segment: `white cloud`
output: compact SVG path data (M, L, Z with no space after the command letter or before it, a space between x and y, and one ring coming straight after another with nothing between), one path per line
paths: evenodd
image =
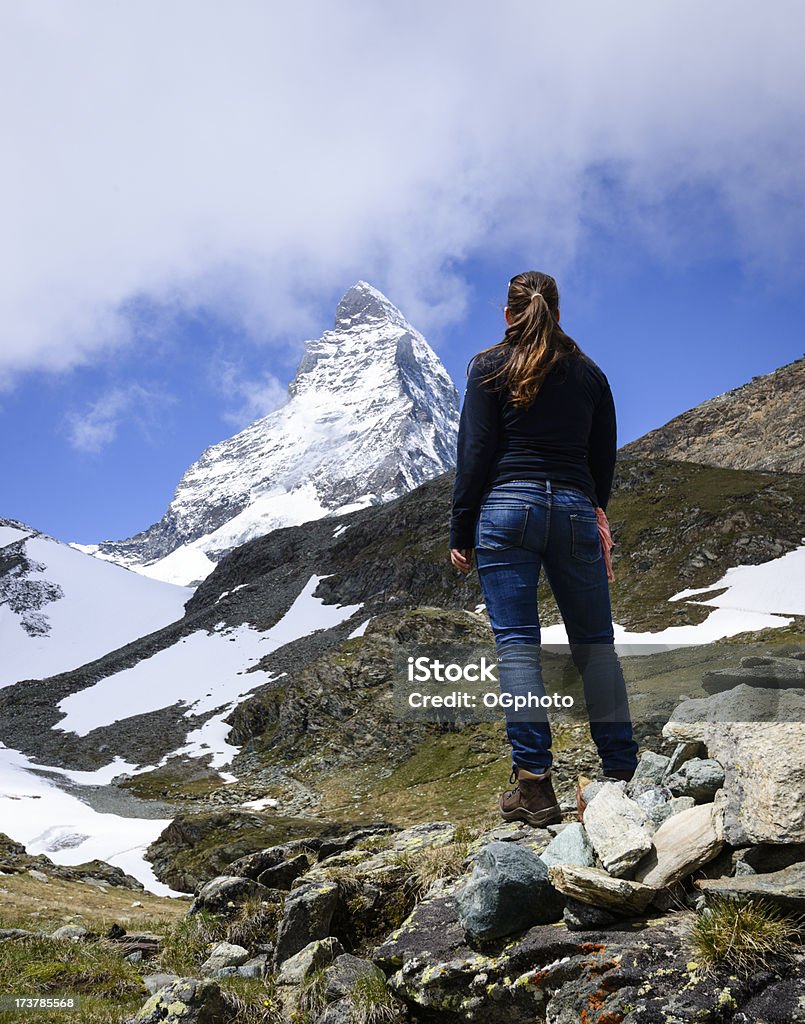
M494 256L514 247L542 267L567 267L592 221L612 219L601 176L617 179L628 230L667 259L684 259L692 225L677 225L664 209L665 198L675 190L710 187L713 207L730 225L726 254L767 277L795 264L802 242L805 134L801 132L805 70L800 51L805 9L797 0L779 0L767 17L746 0L577 2L413 0L407 3L247 0L225 5L211 0L109 4L101 0L41 1L4 6L0 36L0 117L6 152L0 170L0 388L28 368L65 369L131 340L129 321L120 306L139 294L170 307L211 309L258 340L276 331L302 337L314 321L303 314L362 276L382 286L412 320L427 331L462 317L467 290L459 266L465 257Z
M244 370L233 362L222 359L211 364L211 381L224 397L231 407L222 414L223 421L240 429L263 417L283 404L288 398L287 386L267 370L256 379L248 376Z
M68 411L65 420L68 441L75 449L91 454L98 454L107 446L115 441L122 423L134 424L145 437L153 439L153 429L158 420L160 410L167 404L171 404L176 400L159 388L149 388L135 383L126 387L114 387L89 404L82 412Z

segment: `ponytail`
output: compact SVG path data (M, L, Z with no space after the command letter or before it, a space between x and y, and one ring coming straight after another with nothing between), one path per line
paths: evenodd
M533 402L543 382L551 371L566 355L580 353L579 346L562 331L558 324L559 295L555 280L548 275L533 271L518 275L510 281L508 293L508 307L511 321L501 342L478 353L470 363L488 353L500 351L505 354L500 368L485 378L486 382L497 381L499 389L506 389L514 406L518 408L528 408Z

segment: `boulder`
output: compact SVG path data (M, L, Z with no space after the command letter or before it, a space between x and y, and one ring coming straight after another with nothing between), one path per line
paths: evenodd
M805 735L805 690L795 689L776 691L741 685L734 689L708 698L688 701L678 707L662 732L668 738L703 741L710 755L721 763L725 772L724 787L716 796L724 802L726 841L735 846L768 843L776 844L805 842Z
M320 881L302 885L288 892L285 898L282 918L279 925L276 944L275 961L278 965L315 940L323 939L329 935L330 924L338 902L339 889L337 884L333 882Z
M192 915L203 909L208 911L225 913L233 911L247 898L257 896L268 902L275 902L282 895L271 890L252 879L236 876L224 876L215 877L200 887L187 913Z
M605 870L614 876L623 877L628 876L640 860L651 848L651 829L646 815L642 808L626 795L623 788L614 784L605 784L595 795L584 810L584 823L589 839Z
M801 915L805 910L805 862L801 862L775 872L709 879L697 879L694 884L707 896L716 894L722 896L739 899L754 899L773 903L787 913Z
M665 784L676 797L689 796L699 803L710 801L714 798L716 792L724 785L725 777L724 769L718 760L711 758L693 758L683 763L679 770L666 778Z
M286 890L290 889L295 880L308 870L310 863L306 855L301 853L296 856L266 868L260 873L257 880L263 885L281 890Z
M230 1019L233 1013L217 982L206 979L184 977L178 978L156 992L150 997L133 1018L134 1024L219 1024Z
M663 888L689 875L714 858L724 846L723 825L718 809L711 804L702 804L684 810L665 821L653 836L653 847L636 869L634 879L655 889Z
M81 925L75 924L67 924L58 928L51 933L51 938L64 940L67 939L76 942L83 940L90 939L93 935L88 929Z
M560 892L581 902L606 909L622 915L639 914L643 912L655 896L655 889L640 882L611 876L606 871L596 868L567 865L559 865L548 868L550 881Z
M216 944L200 969L203 974L208 976L223 968L237 967L249 960L249 951L242 946L223 941Z
M459 923L472 935L487 939L509 935L534 925L558 920L562 915L563 901L548 880L548 869L539 856L524 848L513 843L496 841L488 844L477 855L470 878L456 896Z

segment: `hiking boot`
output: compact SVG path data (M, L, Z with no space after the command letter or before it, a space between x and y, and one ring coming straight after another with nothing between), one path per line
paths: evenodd
M588 803L583 796L583 789L593 781L605 782L614 781L623 781L627 782L631 780L635 770L613 770L607 773L601 772L595 781L585 777L579 777L576 787L576 800L578 821L583 822L583 816Z
M562 814L553 789L550 769L535 777L523 776L519 768L513 767L509 783L515 783L514 788L502 794L499 801L500 814L504 821L523 821L532 826L543 828L550 824L560 823Z

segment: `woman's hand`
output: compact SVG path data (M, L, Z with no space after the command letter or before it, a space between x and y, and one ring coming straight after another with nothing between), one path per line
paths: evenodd
M467 548L465 549L450 549L450 556L452 564L461 572L466 574L471 570L472 566L473 548Z

